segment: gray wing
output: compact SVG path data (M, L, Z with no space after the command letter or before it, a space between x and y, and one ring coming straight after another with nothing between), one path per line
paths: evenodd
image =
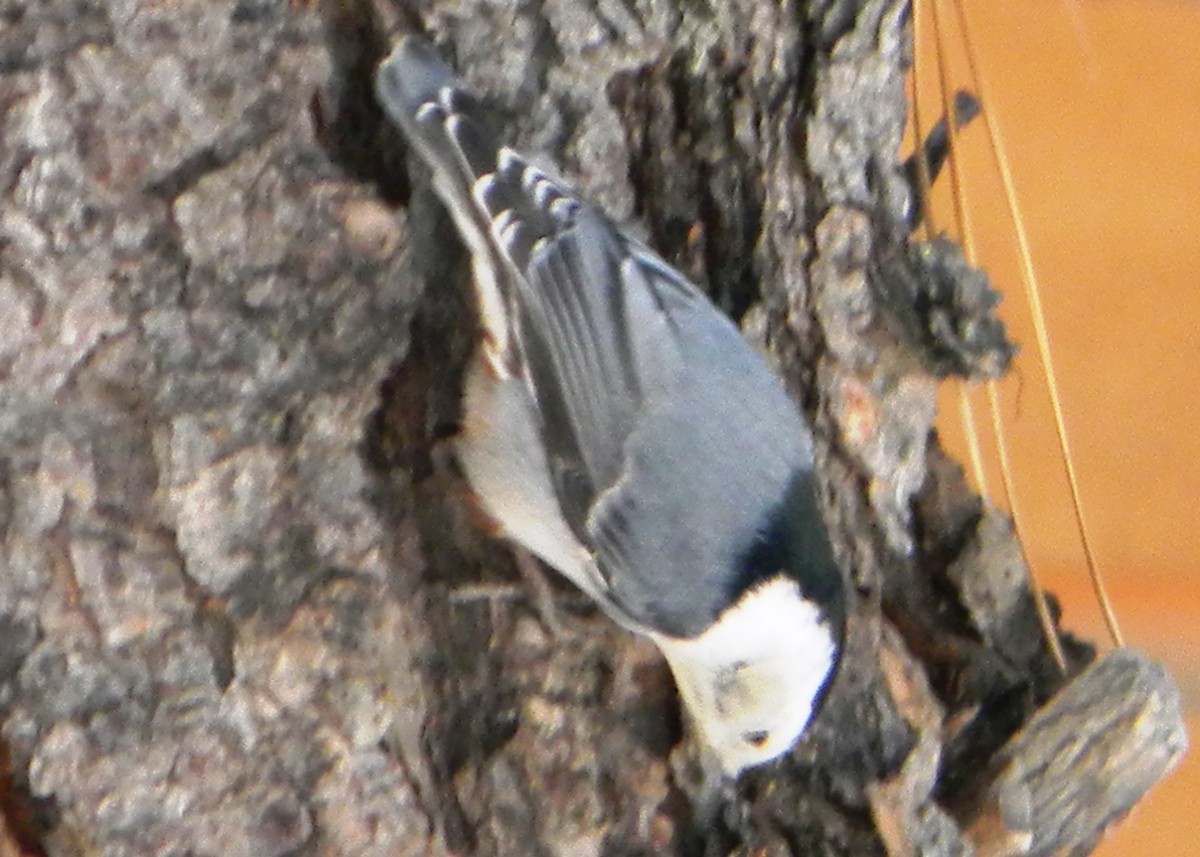
M609 220L510 149L495 146L473 115L473 104L449 68L423 43L408 39L381 66L376 83L382 103L434 170L435 185L470 244L484 289L494 288L515 366L535 398L559 507L581 542L595 550L613 602L639 624L679 635L696 634L752 582L729 574L764 526L763 513L782 503L798 467L812 464L806 430L778 381L707 298L668 265L615 227Z
M681 638L703 631L750 587L785 568L773 559L786 555L793 570L824 555L795 551L796 525L810 520L812 451L806 427L779 382L725 316L669 266L625 237L602 216L581 205L571 226L537 244L530 257L519 303L528 316L519 335L539 409L554 482L565 517L583 543L595 549L611 601L636 623Z
M582 206L571 225L537 247L526 270L527 295L522 289L520 338L527 360L527 368L539 409L545 417L544 435L568 522L590 545L594 538L587 524L599 496L618 482L626 468L628 442L653 402L668 397L686 367L675 316L704 300L688 283L665 278L643 260L603 216Z
M380 68L376 83L382 103L434 170L435 184L490 276L496 280L497 301L507 315L501 326L516 353L512 361L527 379L543 419L543 433L566 517L579 536L586 535L586 517L598 494L617 480L623 465L625 443L647 398L679 371L681 357L672 340L671 312L708 302L696 288L616 229L604 215L581 201L518 154L494 144L476 117L476 104L441 58L424 42L410 37L402 42Z

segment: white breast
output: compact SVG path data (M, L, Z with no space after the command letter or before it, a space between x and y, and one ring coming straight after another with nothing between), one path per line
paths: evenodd
M464 389L464 418L455 449L466 475L486 512L501 525L506 535L571 580L619 622L634 631L642 631L623 616L614 614L606 587L590 551L577 539L560 511L534 412L534 404L522 379L515 377L499 378L486 359L477 356L469 370Z

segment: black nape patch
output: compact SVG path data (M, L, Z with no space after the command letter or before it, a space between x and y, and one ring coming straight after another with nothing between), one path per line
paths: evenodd
M810 469L796 472L779 502L775 505L758 537L740 559L736 585L738 594L779 575L787 576L799 584L804 597L818 604L824 613L837 627L841 626L844 613L842 575L836 563L817 500L815 478Z

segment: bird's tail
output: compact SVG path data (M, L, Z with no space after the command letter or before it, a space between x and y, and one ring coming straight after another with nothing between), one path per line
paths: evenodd
M408 35L381 64L376 75L376 94L388 116L401 128L413 148L432 170L434 187L454 219L472 253L481 317L493 355L500 362L509 363L516 337L514 321L534 248L544 240L551 240L572 226L579 204L571 194L521 156L506 147L486 128L478 101L428 42Z
M445 90L465 90L455 72L428 42L418 36L407 35L396 45L389 56L381 63L376 75L376 89L385 107L394 120L405 124L424 103L438 103Z
M463 204L470 205L473 185L478 178L495 170L498 156L496 138L487 132L481 119L479 104L453 70L427 41L415 36L406 36L380 65L375 80L377 96L386 113L404 132L410 142L433 171L440 194L456 216L464 214L456 209Z
M412 35L405 37L377 69L375 84L377 97L389 118L398 125L415 151L432 171L433 185L470 248L475 271L475 284L490 357L494 365L509 364L514 337L513 316L514 298L506 273L504 254L493 235L492 214L485 207L479 189L480 179L495 173L500 152L497 140L481 119L481 106L458 76L427 41Z

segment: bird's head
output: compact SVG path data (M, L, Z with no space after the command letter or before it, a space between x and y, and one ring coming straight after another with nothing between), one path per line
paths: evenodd
M657 642L669 662L686 709L706 753L712 755L724 776L734 777L742 771L777 758L793 746L810 723L836 665L840 644L840 620L825 614L819 605L805 597L795 581L783 575L751 589L706 631L693 639L657 638Z

